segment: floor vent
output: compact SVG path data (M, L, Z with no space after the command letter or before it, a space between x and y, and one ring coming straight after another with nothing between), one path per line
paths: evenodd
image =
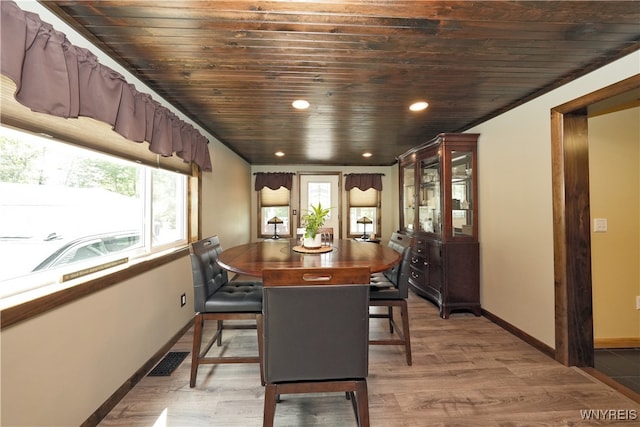
M148 376L170 376L175 369L179 366L189 353L190 352L170 352L165 355L165 357L149 372Z

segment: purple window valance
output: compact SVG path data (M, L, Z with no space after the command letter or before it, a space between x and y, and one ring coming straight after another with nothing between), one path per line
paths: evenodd
M345 181L345 190L348 191L354 188L358 188L363 191L373 188L379 191L383 190L382 189L382 176L385 174L347 174Z
M293 177L294 173L256 173L255 186L255 190L258 191L262 190L265 186L275 191L281 187L284 187L290 190L292 189Z
M147 94L139 92L117 72L99 63L97 57L86 49L72 45L63 33L57 31L49 24L40 20L39 15L21 10L13 1L0 1L1 15L1 37L0 72L13 80L17 87L15 97L17 101L34 111L66 118L88 117L110 124L115 132L127 139L137 142L147 141L151 152L167 157L175 154L186 162L195 162L203 171L212 171L207 139L195 128L182 120Z

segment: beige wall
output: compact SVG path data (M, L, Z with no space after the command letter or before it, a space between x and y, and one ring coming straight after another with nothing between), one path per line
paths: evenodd
M385 174L382 178L383 187L381 205L381 230L377 237L383 239L383 245L389 239L392 232L397 231L399 222L398 176L398 169L397 165L385 167L356 167L299 165L289 166L257 165L252 167L252 173L259 172L341 172L343 176L341 188L342 192L342 234L346 236L348 216L346 214L346 193L344 189L344 174L351 173L380 173ZM257 240L257 216L258 212L257 201L257 194L253 189L254 175L250 186L252 190L251 201L251 240ZM298 180L298 174L294 178L294 187L291 194L293 206L297 206L299 197ZM292 217L293 224L298 224L299 215Z
M193 305L180 308L179 297L183 292L192 295L191 273L189 261L186 257L162 267L3 330L1 334L1 426L75 426L83 422L186 324L193 315Z
M250 165L227 148L218 143L214 145L213 151L210 143L211 158L213 165L213 173L203 173L202 216L202 237L207 237L215 234L219 236L222 247L227 248L249 242L251 237L251 191L252 185L250 169Z
M640 205L640 107L590 118L588 124L589 140L590 208L591 218L608 219L608 232L593 232L593 223L591 229L594 339L640 338L640 314L635 305L636 296L640 294L640 235L639 231Z
M481 266L481 303L483 308L555 349L553 244L550 110L559 105L602 88L640 72L640 52L636 52L469 130L480 133L478 153L479 165L479 230Z

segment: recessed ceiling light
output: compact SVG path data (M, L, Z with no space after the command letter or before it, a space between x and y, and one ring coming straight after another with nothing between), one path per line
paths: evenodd
M428 106L429 105L427 102L423 101L418 101L420 102L416 102L410 105L409 109L412 111L421 111L425 110Z
M368 158L372 156L372 153L368 152L366 152L362 154L363 157Z
M274 153L276 156L281 157L285 156L285 153L281 151L278 151Z
M308 101L301 99L299 99L292 102L292 106L297 109L305 109L309 108L310 105Z

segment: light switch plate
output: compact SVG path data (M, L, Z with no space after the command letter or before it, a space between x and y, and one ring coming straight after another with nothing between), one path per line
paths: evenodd
M593 223L593 231L596 232L607 232L608 228L608 223L606 218L594 218Z

